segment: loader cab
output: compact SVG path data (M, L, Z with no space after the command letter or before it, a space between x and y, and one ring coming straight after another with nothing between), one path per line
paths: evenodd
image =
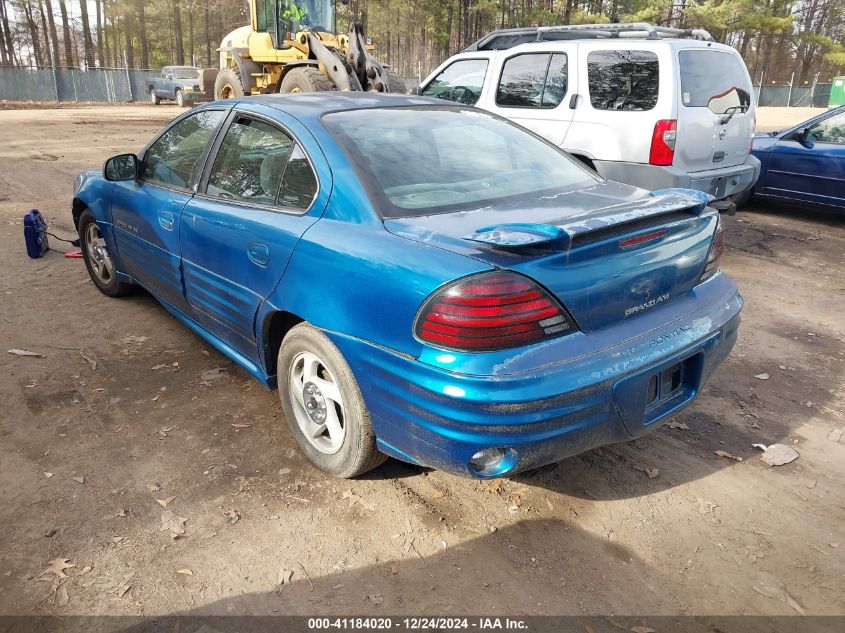
M333 0L253 0L251 4L252 16L252 26L254 31L270 34L275 49L287 48L290 44L285 44L285 40L289 40L291 34L306 30L335 33L335 16Z

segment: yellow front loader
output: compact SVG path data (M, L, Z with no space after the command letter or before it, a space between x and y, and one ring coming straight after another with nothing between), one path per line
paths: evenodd
M215 99L224 99L253 94L308 92L339 90L344 91L407 92L403 80L387 66L377 61L371 52L374 47L363 35L360 25L352 24L348 34L336 34L334 0L250 0L250 25L239 28L225 36L220 48L220 67L214 86Z

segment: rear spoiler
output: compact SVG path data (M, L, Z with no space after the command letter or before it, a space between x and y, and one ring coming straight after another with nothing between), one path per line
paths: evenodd
M642 219L675 212L685 212L691 215L700 215L714 197L703 192L689 189L672 188L653 191L648 198L594 210L568 219L564 224L506 223L479 228L473 234L462 237L465 240L479 242L506 249L512 248L531 247L556 243L561 250L567 250L572 246L573 238L595 231L633 222Z

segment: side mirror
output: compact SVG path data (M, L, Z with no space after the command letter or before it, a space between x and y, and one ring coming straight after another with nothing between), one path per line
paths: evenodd
M789 134L788 139L797 141L801 143L805 143L811 129L808 127L803 127L796 130Z
M104 177L109 181L122 181L133 180L137 177L138 169L138 159L136 155L132 154L122 154L108 159L105 163L104 168Z
M414 95L421 95L422 93L422 87L420 86L416 86L409 91L409 94Z

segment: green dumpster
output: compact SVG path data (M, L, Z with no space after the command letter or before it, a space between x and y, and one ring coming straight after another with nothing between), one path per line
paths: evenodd
M840 106L845 105L845 76L839 76L832 79L831 91L828 106L830 108L834 108Z

